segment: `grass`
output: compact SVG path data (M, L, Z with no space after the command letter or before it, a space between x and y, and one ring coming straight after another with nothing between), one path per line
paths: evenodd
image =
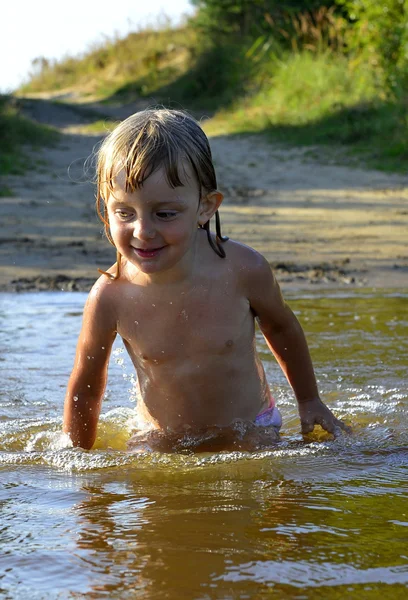
M29 82L18 91L25 94L38 92L73 88L81 90L84 96L89 95L103 100L116 98L124 101L133 99L135 95L147 96L159 87L166 85L186 70L197 50L196 34L191 27L173 27L166 26L158 30L148 29L130 34L124 38L108 39L96 44L83 54L77 57L69 57L57 62L43 60L37 73L33 74Z
M343 56L326 53L318 54L303 52L288 55L279 62L260 91L252 96L239 99L230 107L218 111L214 117L205 123L205 129L208 135L221 135L262 133L275 142L301 146L315 146L320 145L340 147L340 154L363 162L372 167L392 171L403 171L407 169L408 149L408 123L406 113L398 102L389 100L382 94L375 73L364 65L352 67L349 61Z
M81 126L81 132L86 135L92 135L105 134L111 131L117 126L119 122L106 118L108 119L99 119L91 123Z
M1 185L0 183L0 197L13 197L14 195L14 193L12 189L7 186Z
M68 58L58 63L43 65L42 70L20 91L29 92L74 88L83 95L92 94L104 102L130 102L141 97L148 97L153 105L158 103L177 108L186 108L201 118L204 111L212 117L204 123L208 135L263 133L272 141L300 146L333 147L332 157L345 157L376 168L402 172L407 168L408 149L408 120L405 101L387 97L375 65L324 48L286 52L276 46L260 55L242 41L238 44L210 45L198 37L192 26L172 28L131 33L124 39L108 40L77 59ZM114 124L108 120L102 122L99 117L96 123L85 126L84 133L99 133L110 129Z
M26 169L34 165L30 160L25 149L27 146L34 147L52 144L56 142L59 136L57 132L53 129L39 124L23 116L20 111L18 100L9 96L0 96L0 137L2 141L0 157L0 175L16 175L24 173ZM6 186L0 186L0 196L10 195L8 186Z

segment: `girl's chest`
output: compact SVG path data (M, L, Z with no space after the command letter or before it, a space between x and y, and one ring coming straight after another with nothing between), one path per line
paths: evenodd
M187 358L191 355L199 353L224 354L232 351L242 344L243 338L253 339L254 321L248 300L229 290L219 294L198 288L189 294L183 294L178 297L157 298L137 302L123 310L118 325L118 331L135 356L145 360L159 361L170 360L182 356Z

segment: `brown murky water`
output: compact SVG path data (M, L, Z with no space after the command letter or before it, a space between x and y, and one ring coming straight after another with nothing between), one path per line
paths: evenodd
M269 382L283 414L282 441L275 447L258 453L178 454L128 454L125 449L131 428L134 405L131 370L119 343L114 353L97 446L91 453L67 448L59 432L64 391L71 366L85 294L0 294L1 345L0 446L0 597L36 600L44 598L193 599L269 599L406 598L408 585L408 310L408 293L361 290L297 295L290 302L306 330L323 396L336 413L353 424L354 434L334 440L305 442L300 435L295 403L279 370L259 340Z

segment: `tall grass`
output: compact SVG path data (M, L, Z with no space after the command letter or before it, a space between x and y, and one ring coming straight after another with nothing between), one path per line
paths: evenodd
M378 89L372 72L361 66L353 68L344 56L327 53L316 54L308 51L289 53L281 57L274 57L262 67L262 88L253 95L245 98L238 98L229 110L220 111L213 120L212 127L223 127L226 132L247 131L259 131L272 126L301 126L317 122L321 119L349 107L356 107L379 99Z
M11 174L22 174L29 164L25 148L27 146L35 147L54 143L58 138L58 133L51 128L38 124L23 116L19 108L19 102L15 99L6 95L0 96L0 137L1 141L0 164L0 174L4 175Z
M27 93L74 88L82 91L83 95L87 94L104 98L117 95L131 98L135 95L146 95L175 79L189 67L197 52L196 34L192 28L180 27L169 27L158 30L148 29L130 34L124 38L106 39L96 44L83 54L76 57L67 57L59 61L37 60L37 72L33 74L28 82L21 88L20 92Z
M383 94L379 86L376 72L359 63L353 64L345 57L339 54L303 51L288 54L271 62L268 75L264 72L263 88L253 95L237 99L233 105L220 111L205 125L208 135L255 133L266 133L272 140L291 144L314 146L320 144L343 146L351 154L373 167L386 170L405 171L407 167L408 151L408 125L407 114L400 105Z

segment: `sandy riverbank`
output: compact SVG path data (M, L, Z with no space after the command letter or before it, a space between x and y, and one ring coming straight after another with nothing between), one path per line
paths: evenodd
M290 150L268 144L262 137L217 137L211 139L220 188L226 194L221 213L224 233L260 250L273 265L283 288L326 286L359 286L385 288L408 287L408 177L318 162L307 157L303 149ZM75 108L51 104L44 100L26 107L38 120L52 124L63 132L62 140L56 148L42 150L36 154L37 167L23 176L6 177L6 185L13 190L14 196L0 199L0 289L17 291L43 289L87 290L98 275L97 268L107 268L115 259L114 250L102 236L102 227L95 214L92 168L84 171L84 163L102 137L98 135L86 135L80 130L85 120ZM123 117L123 106L117 115Z

